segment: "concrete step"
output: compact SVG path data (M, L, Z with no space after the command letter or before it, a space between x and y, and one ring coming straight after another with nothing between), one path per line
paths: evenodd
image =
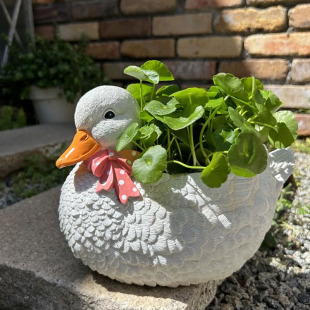
M43 124L4 131L0 131L0 177L3 177L12 172L21 168L25 163L25 161L29 155L36 152L40 152L46 154L50 154L64 143L67 143L71 141L76 130L73 124L66 124L58 123L56 124Z
M73 256L59 229L57 209L60 191L60 186L51 190L25 200L10 207L0 211L0 310L24 309L41 310L49 310L53 309L66 310L100 309L109 310L153 310L188 309L195 310L204 309L214 297L216 290L216 285L213 281L205 284L174 288L157 287L153 288L119 283L92 271L79 260Z

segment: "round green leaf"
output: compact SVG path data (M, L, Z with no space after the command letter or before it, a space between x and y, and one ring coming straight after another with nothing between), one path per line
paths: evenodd
M279 122L276 126L276 130L274 129L270 129L268 138L270 142L274 147L279 148L284 148L288 147L293 143L295 139L291 132L285 123Z
M274 112L278 110L283 104L280 100L272 91L264 90L260 90L261 95L264 97L265 101L264 106L273 113Z
M290 111L279 111L274 114L275 118L276 118L277 122L281 122L286 124L287 127L291 133L295 140L297 136L297 134L298 124L295 118L293 113Z
M139 67L135 66L129 66L124 69L124 73L135 78L136 78L141 81L145 81L148 80L148 77L144 71Z
M183 117L182 114L178 113L177 111L171 115L167 116L155 116L155 118L164 123L168 125L171 129L175 130L179 130L188 126L193 123L204 115L204 109L202 106L198 106L188 117Z
M254 127L252 127L250 123L234 109L230 107L229 106L228 110L230 118L235 126L237 127L235 128L239 128L243 131L246 131L251 132L257 136L259 136L259 134Z
M243 85L245 90L250 94L253 94L254 89L263 90L263 84L259 80L254 78L255 77L244 77L246 78L241 78L241 81ZM253 79L254 79L254 83L253 84Z
M146 125L138 129L138 138L140 141L141 142L148 147L148 146L152 146L162 133L162 132L159 127L154 124L150 124L152 125Z
M195 88L190 88L179 91L172 94L173 98L174 96L186 109L186 106L190 107L193 106L195 107L200 105L201 106L205 106L208 101L208 94L206 90L201 88L197 88L193 87Z
M264 107L260 107L258 110L260 111L257 114L257 118L256 116L255 121L259 121L260 123L269 125L274 126L276 125L277 121L276 119L269 110Z
M126 89L130 92L135 99L139 102L141 101L140 89L140 85L139 83L135 83L133 84L129 84ZM153 88L151 85L147 84L142 84L142 92L143 100L144 102L148 102L151 98L153 90Z
M141 182L146 184L151 183L158 181L161 177L163 172L167 167L167 153L165 149L158 145L149 148L145 153L143 153L141 157L134 161L132 168L133 169L133 173L136 179Z
M163 86L158 89L156 93L157 96L168 96L178 91L179 91L179 87L176 85L166 85L168 86Z
M152 70L158 73L159 79L159 81L170 81L175 79L169 70L166 65L159 61L155 60L151 60L149 61L148 61L141 66L142 69L151 70Z
M267 152L265 147L259 138L255 134L248 132L241 132L237 138L235 144L232 145L228 152L228 158L231 169L234 174L245 177L251 177L262 172L266 169L267 163Z
M209 108L214 109L216 108L223 103L224 99L223 97L219 97L221 98L213 99L209 100L205 106L205 108Z
M134 138L136 135L138 131L138 123L134 123L130 125L121 136L118 141L116 148L117 153L118 152L125 148Z
M150 122L155 118L153 117L145 110L141 111L139 114L139 118L142 120L146 121L148 123Z
M201 174L201 179L203 183L212 188L217 187L219 187L226 181L230 171L227 158L224 154L219 152L220 153L215 153L212 158L211 163L205 168L203 170Z
M157 72L153 70L149 70L143 69L141 70L146 74L148 78L147 81L152 83L154 84L158 84L159 82L159 76Z
M236 77L231 74L225 73L219 73L213 77L213 80L215 85L220 87L226 94L230 96L241 100L248 101L248 95L244 88L244 86L242 82Z
M175 111L176 111L177 107L178 104L179 106L179 102L174 98L172 98L165 104L164 104L158 100L153 100L150 102L146 104L145 109L147 111L153 115L166 115L170 114ZM162 98L166 98L168 97L164 97Z
M221 184L225 182L230 172L230 170L227 158L223 153L219 152L213 155L211 162L202 172L201 174L201 178L204 184L211 188L217 188L221 186Z

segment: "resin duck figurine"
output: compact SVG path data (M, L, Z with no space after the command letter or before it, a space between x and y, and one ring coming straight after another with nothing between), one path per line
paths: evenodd
M132 177L132 182L141 195L137 197L129 197L126 204L120 202L115 189L97 191L99 179L86 167L87 159L98 152L115 149L118 139L128 126L139 119L139 106L130 93L121 88L113 86L102 86L89 91L78 102L75 114L75 121L77 132L73 143L57 162L59 168L77 163L67 178L62 188L59 209L60 227L74 255L91 268L101 274L125 283L152 286L158 285L175 287L179 285L188 285L223 279L239 269L256 252L271 224L275 209L275 205L283 184L292 172L294 163L293 152L287 148L269 153L268 166L264 172L252 178L239 177L231 173L225 183L219 188L209 188L201 182L200 173L163 175L159 182L148 184L141 184Z

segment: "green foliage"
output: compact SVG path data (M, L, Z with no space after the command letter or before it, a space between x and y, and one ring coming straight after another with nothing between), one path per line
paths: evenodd
M232 172L237 175L242 176L248 177L252 177L262 172L266 169L267 163L267 155L266 150L263 144L259 138L254 134L250 132L241 132L238 136L234 144L233 143L228 152L228 157Z
M144 183L150 183L158 181L161 177L163 172L167 167L167 153L165 149L158 145L151 147L136 160L133 165L133 172L136 178L140 180Z
M60 170L55 167L55 162L61 152L62 151L58 151L55 155L47 157L39 153L31 155L27 158L27 163L26 168L22 169L17 173L13 175L13 181L14 193L18 196L24 199L32 196L52 188L64 182L71 169L70 167L65 168Z
M5 130L23 127L26 126L27 121L26 120L26 116L24 110L21 108L17 109L17 110L10 106L3 106L0 110L0 130Z
M245 177L252 177L264 171L267 165L267 149L283 148L292 144L296 138L297 124L291 111L277 111L282 104L276 95L269 91L265 91L261 82L253 77L239 79L230 74L221 73L214 76L214 85L208 90L197 88L190 88L180 91L176 85L166 85L161 87L156 91L155 85L162 81L169 81L174 80L172 74L164 64L156 60L150 60L140 67L130 66L125 69L125 73L138 79L139 83L129 85L127 89L140 104L141 109L140 116L142 127L138 129L138 124L134 124L127 129L118 141L117 150L119 151L132 142L143 152L134 164L133 173L139 181L147 183L153 182L159 179L164 170L170 173L196 171L202 171L201 179L208 187L220 187L231 171L237 175Z
M280 197L277 202L271 228L267 233L263 242L260 248L263 251L274 248L280 243L286 242L286 247L291 248L296 248L297 244L293 240L289 241L290 238L284 240L283 229L289 229L294 233L295 230L293 226L289 224L290 213L295 213L300 216L310 216L310 205L303 205L298 201L294 200L295 193L296 187L295 180L294 181L290 180L290 183L285 187L282 190ZM294 175L297 171L295 166L295 170Z
M287 210L292 208L292 203L294 195L294 190L293 192L292 188L290 184L284 188L281 192L280 198L278 200L276 205L275 212L272 224L273 226L281 224L283 221L283 215L285 215Z
M217 153L216 153L212 156L212 160L208 166L202 171L201 178L206 185L212 188L213 187L218 187L224 182L225 182L230 171L230 169L227 158L224 154L223 154L219 152Z
M101 70L95 66L93 60L84 52L87 42L84 38L76 47L62 40L56 33L55 38L52 42L45 38L37 37L35 45L30 45L30 53L25 53L13 46L10 47L9 60L7 64L3 69L0 81L2 88L2 94L7 97L13 102L18 100L22 100L28 97L30 85L34 85L41 88L58 87L64 91L66 99L70 102L74 102L78 94L83 93L95 87L106 83Z
M292 148L295 152L299 152L303 153L310 154L310 138L308 138L304 140L297 140L292 144Z

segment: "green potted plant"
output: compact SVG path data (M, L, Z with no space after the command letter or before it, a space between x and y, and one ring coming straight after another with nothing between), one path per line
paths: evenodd
M226 180L230 172L242 177L252 177L263 172L267 166L268 151L289 147L297 137L297 123L292 112L288 111L277 111L283 103L273 92L263 89L262 83L253 77L239 79L231 74L219 73L213 77L214 85L208 90L196 87L181 90L175 85L166 85L156 90L155 86L161 81L171 81L175 79L165 65L157 61L152 60L147 62L140 67L130 66L125 69L125 73L138 79L141 83L131 84L126 88L140 104L140 118L143 124L142 128L136 121L123 134L118 142L116 150L121 151L128 143L133 142L143 154L133 167L134 176L143 183L149 183L157 181L161 176L161 172L166 171L173 173L202 171L201 179L208 187L220 187ZM159 152L163 154L149 165L145 165L147 156Z
M3 69L0 78L0 82L2 86L2 94L7 97L12 101L21 100L28 98L33 101L34 107L40 123L51 122L72 122L76 103L81 94L94 87L100 85L108 83L102 73L95 65L93 61L85 52L85 47L88 41L83 39L75 46L62 40L56 32L55 37L53 41L43 38L37 37L35 44L30 45L30 51L26 53L13 46L10 47L9 61Z
M173 80L173 75L163 63L152 59L140 67L128 66L124 72L138 79L139 83L128 85L127 90L114 86L100 86L86 93L78 102L75 114L76 134L72 143L56 162L58 168L76 164L62 187L59 208L60 226L73 253L92 269L111 278L130 284L175 286L203 283L222 280L237 270L255 253L271 225L276 203L283 184L293 171L294 157L289 147L296 137L297 123L290 111L277 111L283 103L271 92L263 89L262 83L253 77L239 79L230 74L222 73L215 75L213 79L214 84L210 89L192 88L181 90L175 85L155 86L161 81L166 83Z

